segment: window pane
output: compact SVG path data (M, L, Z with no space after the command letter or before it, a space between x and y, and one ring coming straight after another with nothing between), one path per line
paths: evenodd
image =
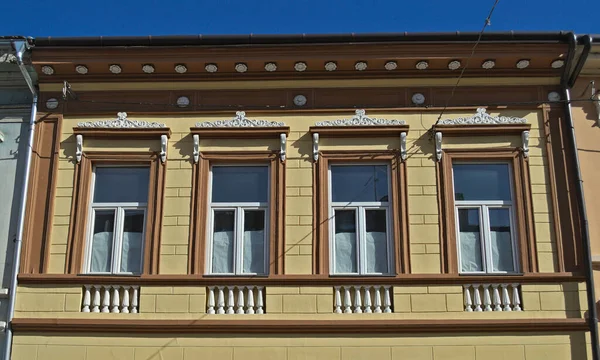
M455 200L502 200L511 201L510 189L509 164L453 164L454 188L455 196Z
M385 210L366 210L366 245L367 273L388 273L387 232L387 218Z
M491 241L492 263L494 271L505 271L509 272L514 271L511 235L510 220L510 211L506 208L493 208L489 210L489 214Z
M212 246L212 273L233 273L234 240L233 238L234 234L235 210L226 210L224 211L214 211L213 243Z
M264 262L265 258L265 210L244 210L244 224L243 267L243 273L254 273L261 274L265 273L265 266Z
M120 167L97 167L95 171L94 202L135 202L146 203L148 195L149 171L149 167L134 167L130 168Z
M144 225L144 210L125 210L124 212L123 233L120 272L141 273L142 253Z
M92 246L91 257L90 272L111 272L112 252L115 217L115 210L96 210L94 213L94 223L92 239Z
M335 250L335 273L357 273L357 248L356 225L356 210L335 210L335 215L334 219L335 225L335 238L334 242Z
M268 186L269 170L268 166L212 166L212 202L268 202Z
M480 227L479 209L458 209L459 236L461 259L461 272L468 272L483 271L481 248Z
M332 202L384 202L388 201L388 181L387 166L383 165L367 165L351 166L340 165L331 167L332 197Z

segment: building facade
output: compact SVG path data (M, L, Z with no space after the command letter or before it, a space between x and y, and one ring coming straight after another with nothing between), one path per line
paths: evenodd
M579 201L570 184L576 182L565 121L567 109L558 99L575 63L575 47L569 34L509 34L485 34L474 56L470 55L478 34L149 38L37 39L32 61L39 73L40 100L34 152L50 155L33 159L27 216L14 318L11 324L13 359L463 359L591 359L585 243L581 233Z

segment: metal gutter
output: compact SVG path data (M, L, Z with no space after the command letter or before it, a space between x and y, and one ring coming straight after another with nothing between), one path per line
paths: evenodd
M582 37L584 47L576 65L567 83L567 88L572 88L574 85L579 75L583 68L591 50L593 40L591 35L586 35Z

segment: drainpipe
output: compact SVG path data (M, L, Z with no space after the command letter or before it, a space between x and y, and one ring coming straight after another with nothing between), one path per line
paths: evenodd
M25 168L20 197L20 205L17 229L17 235L15 242L11 280L9 290L9 298L7 320L7 325L5 337L5 352L2 358L6 360L10 359L12 344L12 322L14 315L17 285L17 276L19 271L26 209L33 143L34 139L35 121L37 113L37 106L38 96L37 91L29 74L23 62L23 55L30 47L26 38L22 40L17 40L12 43L16 51L17 63L22 74L33 96L29 126L29 134L25 157Z
M585 46L569 82L563 83L564 94L566 101L566 118L573 155L573 160L577 179L576 194L578 201L578 208L580 219L584 267L586 278L587 301L588 307L588 318L591 341L592 355L592 360L600 360L600 353L598 333L598 318L594 286L591 246L584 193L583 182L581 174L575 131L572 114L570 87L575 81L578 75L581 70L590 50L591 46ZM591 37L586 35L585 44L591 44ZM569 72L567 68L565 72Z

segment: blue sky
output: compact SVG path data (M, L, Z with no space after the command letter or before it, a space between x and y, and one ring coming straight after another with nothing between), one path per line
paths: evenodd
M153 0L138 1L126 0L66 0L58 1L36 0L5 0L2 5L3 15L0 24L0 35L55 36L115 36L197 34L250 34L331 33L473 31L480 30L494 0L317 0L179 0L175 1ZM572 30L578 33L600 33L600 0L500 0L487 31L545 31Z

